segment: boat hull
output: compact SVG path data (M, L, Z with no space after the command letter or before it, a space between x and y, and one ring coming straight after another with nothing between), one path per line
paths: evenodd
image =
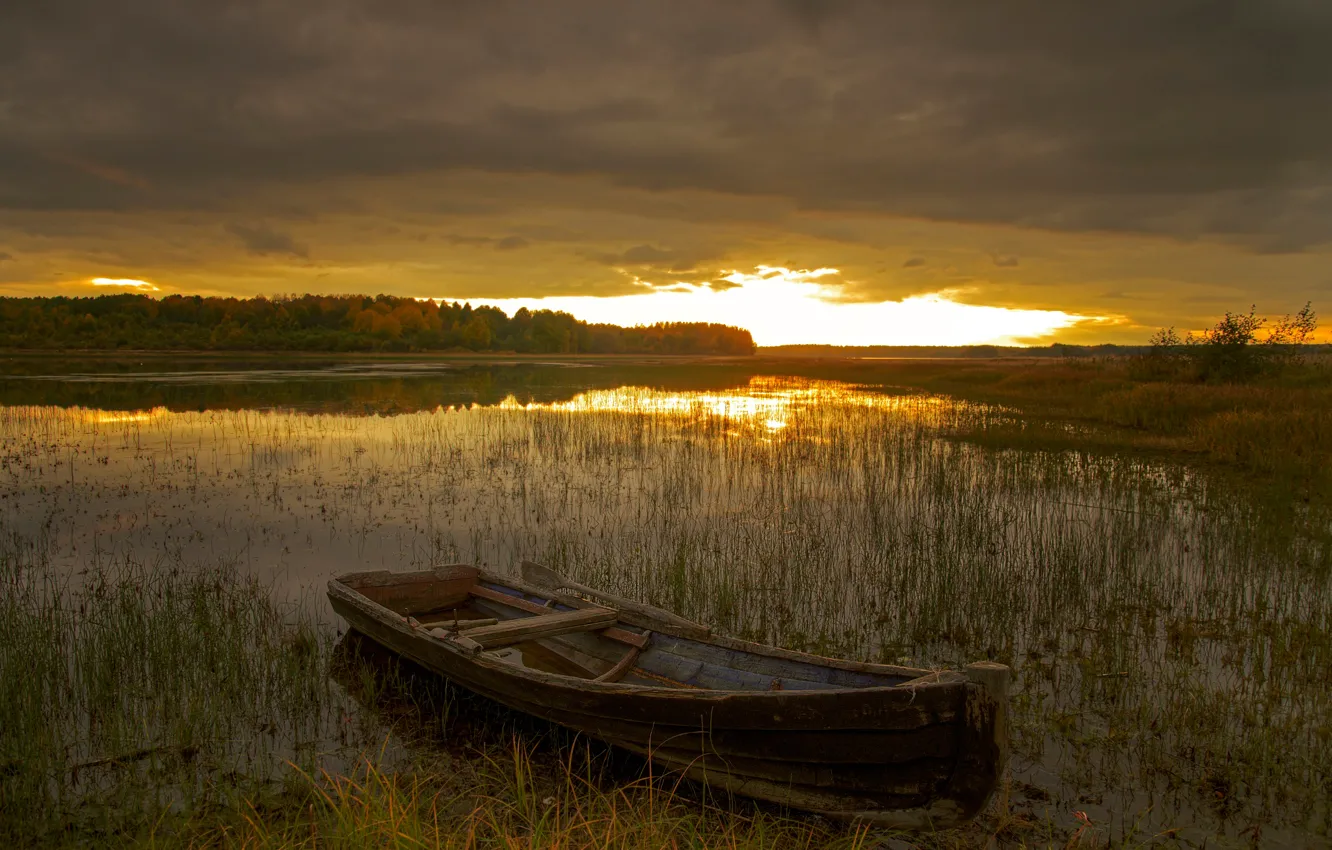
M355 631L470 690L520 712L542 718L638 754L662 766L717 789L823 815L900 828L942 828L969 820L984 806L996 784L1004 762L1004 696L987 682L984 668L974 681L961 676L919 685L806 690L736 691L600 682L520 667L464 650L429 633L408 616L392 611L336 580L328 587L332 607ZM742 643L719 638L714 641L729 652L741 652Z

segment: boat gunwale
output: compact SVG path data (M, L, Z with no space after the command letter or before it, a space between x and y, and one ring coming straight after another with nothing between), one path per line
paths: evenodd
M665 623L650 629L679 639L716 646L724 649L846 671L874 675L898 677L908 680L943 671L877 663L825 656L755 642L719 634L712 634L705 640L678 632ZM527 583L520 579L504 576L478 567L478 580L494 584L500 584L538 598L549 599L559 595ZM866 688L851 688L847 690L863 690Z
M368 575L364 572L354 572L331 578L328 583L328 595L341 597L369 617L393 628L406 638L430 642L446 648L459 659L499 673L582 692L617 693L710 701L740 697L781 701L818 699L855 694L914 691L930 688L955 688L964 683L951 681L937 681L909 684L910 680L941 671L885 665L831 658L713 634L707 641L673 634L675 638L718 647L728 650L852 672L903 678L899 683L858 687L831 686L826 688L764 691L746 689L685 688L635 684L630 682L599 682L593 679L520 666L481 653L471 654L452 640L440 637L423 628L412 626L413 615L398 614L345 583L342 579ZM506 587L521 594L551 600L553 593L479 568L476 581ZM670 628L651 629L670 634ZM396 571L381 571L392 575Z

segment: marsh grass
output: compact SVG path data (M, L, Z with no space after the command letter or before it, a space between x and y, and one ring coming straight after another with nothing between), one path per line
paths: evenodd
M1133 358L1070 360L1045 363L980 363L887 364L854 371L866 381L895 382L1021 410L1020 426L972 431L973 435L991 444L1048 450L1097 448L1105 451L1142 450L1153 453L1181 453L1278 480L1298 496L1332 497L1332 446L1324 423L1332 413L1332 357L1312 356L1252 382L1209 382L1184 376L1145 380ZM1066 427L1070 421L1085 427Z
M4 770L0 784L0 837L23 846L267 847L352 848L408 847L657 848L862 848L876 845L883 835L736 801L712 799L704 788L654 773L650 764L493 705L348 635L336 648L318 642L302 612L276 608L264 587L223 572L120 566L57 587L33 578L39 571L11 554L4 559L3 672L9 685L2 705ZM364 733L353 741L341 730L342 755L326 732L330 705L338 725L352 724L352 708ZM396 736L411 755L389 758L384 734ZM931 837L958 847L959 833ZM257 739L265 735L286 743L264 747Z
M336 702L324 671L330 641L301 606L275 604L266 586L227 569L127 563L93 565L85 574L62 576L47 570L31 549L11 546L0 552L0 705L0 837L25 840L66 835L94 838L137 832L170 811L217 804L256 791L285 771L287 762L310 759Z
M37 539L49 560L35 576L69 575L98 544L122 552L193 552L234 541L248 569L309 568L315 576L367 566L401 568L465 559L503 569L524 557L546 561L579 579L713 623L726 632L782 645L853 657L942 667L989 656L1016 667L1013 773L1005 842L1035 842L1034 833L1118 842L1179 828L1179 840L1292 843L1327 840L1332 783L1332 562L1326 510L1288 497L1256 499L1247 483L1177 459L1179 443L1162 443L1157 454L1082 451L1098 423L1071 414L1094 406L1061 384L1086 374L1096 400L1134 387L1111 368L1092 365L1037 367L1019 375L989 364L948 379L973 385L973 403L922 393L883 393L831 381L763 378L733 392L678 393L641 387L584 393L566 401L426 411L390 417L307 416L278 411L114 412L50 408L0 408L5 527ZM1206 389L1191 403L1221 418L1251 390ZM415 721L458 730L456 702L444 699ZM1154 422L1125 428L1167 442L1194 427ZM1053 420L1019 412L1022 397L1069 406ZM298 761L316 786L350 774ZM296 830L285 807L253 829ZM1025 432L1037 435L1019 451L984 444ZM493 740L481 756L456 760L449 771L497 758ZM1167 405L1146 391L1143 411ZM355 793L378 794L371 777Z
M505 710L457 688L351 634L339 644L334 673L369 714L386 719L406 740L416 759L391 771L383 768L373 754L343 773L299 774L281 796L260 807L248 801L228 811L182 819L171 826L170 842L238 847L647 848L876 848L906 846L944 850L989 846L1133 848L1174 843L1171 831L1150 835L1137 824L1113 825L1079 821L1076 829L1063 829L1039 810L1011 803L1007 785L981 819L961 829L929 833L896 833L837 823L744 800L721 797L702 786L654 771L651 764L549 724ZM441 707L446 707L447 721L436 723Z

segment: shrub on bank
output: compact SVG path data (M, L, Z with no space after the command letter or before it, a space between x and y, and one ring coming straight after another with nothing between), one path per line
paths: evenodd
M1173 327L1159 330L1151 339L1149 352L1138 359L1135 378L1151 380L1174 379L1182 377L1211 382L1241 382L1282 370L1300 359L1317 326L1311 303L1306 303L1300 311L1269 324L1269 319L1257 316L1254 306L1247 314L1227 312L1213 327L1197 335L1189 333L1181 340ZM1266 327L1270 328L1261 340L1259 334Z

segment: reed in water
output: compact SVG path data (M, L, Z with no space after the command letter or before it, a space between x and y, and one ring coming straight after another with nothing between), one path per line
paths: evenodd
M264 579L280 601L338 571L464 561L506 569L524 557L546 562L581 582L660 606L740 637L848 657L934 667L991 657L1016 668L1010 809L1066 835L1183 828L1190 839L1260 833L1269 841L1313 840L1329 832L1332 636L1332 565L1324 506L1272 499L1250 482L1172 455L1078 451L1078 440L1099 446L1089 424L1061 426L998 406L917 393L884 393L830 381L766 379L730 391L596 390L561 400L369 417L272 411L134 412L33 407L0 409L7 536L36 542L47 575L73 575L100 546L162 569L193 573L207 551ZM1067 434L1053 449L992 449L1024 428ZM101 749L84 760L123 754ZM334 619L315 610L322 629Z

